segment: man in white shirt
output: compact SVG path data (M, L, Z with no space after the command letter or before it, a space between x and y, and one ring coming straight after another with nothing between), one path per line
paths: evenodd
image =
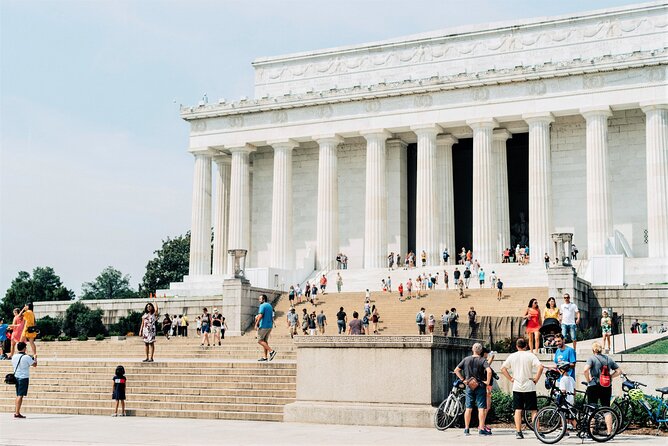
M18 342L16 346L18 352L12 358L12 366L15 371L14 374L16 378L16 398L14 418L27 418L19 412L23 401L23 397L27 395L29 384L30 367L37 367L37 362L36 357L34 358L26 354L26 342Z
M520 439L524 438L521 428L522 424L522 410L530 410L532 414L532 421L535 417L537 412L537 405L536 384L542 375L543 367L536 355L527 350L527 341L520 337L516 342L516 346L518 351L509 355L502 365L501 372L507 379L513 383L513 398L514 418L516 430L516 438ZM513 376L510 375L509 370L512 370Z
M573 302L572 304L570 296L567 292L564 296L564 303L560 305L559 318L561 324L562 334L565 340L569 333L573 343L573 349L577 351L576 346L577 342L576 337L576 330L580 320L580 313L578 308Z

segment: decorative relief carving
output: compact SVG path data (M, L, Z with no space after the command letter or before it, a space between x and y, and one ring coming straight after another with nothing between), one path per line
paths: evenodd
M380 111L381 105L380 101L378 99L375 99L364 102L364 108L366 112L372 113Z
M656 82L665 80L666 76L666 68L664 67L653 67L651 68L646 70L646 74L648 81L652 82Z
M274 123L284 123L288 121L288 116L287 111L283 110L277 110L272 112L271 117L271 122Z
M416 95L413 100L414 104L415 107L420 108L424 108L429 107L433 104L433 99L431 95L427 94L423 94L419 95Z
M244 120L243 116L237 115L233 116L228 117L228 123L230 127L235 127L233 128L242 127L244 124Z
M477 88L473 88L471 91L472 98L474 101L478 101L478 102L487 100L489 97L489 88L485 87L479 87Z
M603 87L604 83L604 77L598 74L593 74L591 75L587 75L583 77L583 88L588 89L592 89L599 88Z
M547 90L546 82L542 81L533 81L535 82L530 82L528 85L529 94L531 95L540 96L545 94Z
M207 127L207 124L205 120L196 120L191 123L191 131L194 132L202 132L206 131Z
M319 118L326 118L324 119L331 117L333 113L333 108L331 105L327 104L326 105L318 106L316 109L316 113Z

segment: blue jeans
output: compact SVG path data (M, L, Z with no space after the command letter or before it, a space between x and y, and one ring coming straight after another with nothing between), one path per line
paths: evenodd
M467 388L465 393L466 407L467 409L471 409L475 407L480 408L487 408L486 393L486 387L483 382L474 390Z
M338 334L345 334L345 321L339 320L337 320L338 330Z
M570 332L570 336L572 341L576 341L576 325L574 324L562 324L561 328L563 336L565 341L569 332Z

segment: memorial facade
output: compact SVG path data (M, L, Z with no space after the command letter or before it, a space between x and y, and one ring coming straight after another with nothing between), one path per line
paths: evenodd
M510 228L517 225L531 250L531 261L543 263L543 254L552 250L551 233L571 233L582 258L619 253L636 257L668 259L668 4L657 2L565 16L461 27L380 42L257 59L255 63L255 98L230 102L222 100L181 108L181 117L191 124L188 150L195 156L189 279L229 275L228 249L248 249L247 266L282 271L324 269L330 267L340 251L348 255L350 268L384 268L389 253L426 252L429 265L439 264L441 251L447 247L452 256L464 246L483 264L500 262L502 249L520 241ZM512 170L521 157L524 169ZM214 248L210 249L212 225Z

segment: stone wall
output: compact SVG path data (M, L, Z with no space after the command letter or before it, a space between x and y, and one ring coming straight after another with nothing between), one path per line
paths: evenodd
M668 285L630 285L626 287L593 287L590 308L593 317L600 317L602 308L610 308L619 315L624 315L626 319L638 318L642 320L661 322L665 321L668 327Z

